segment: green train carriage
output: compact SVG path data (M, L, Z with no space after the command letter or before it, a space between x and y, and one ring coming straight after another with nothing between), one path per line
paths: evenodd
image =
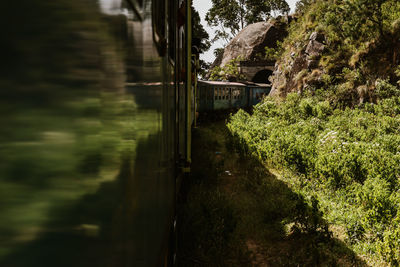
M8 1L2 6L8 11L1 18L3 25L10 25L0 44L2 51L7 51L0 74L1 93L0 168L0 266L154 266L174 264L175 201L179 181L189 169L191 158L190 154L192 94L191 67L191 46L190 1L174 0L61 0L55 1L23 0L18 2Z
M217 110L222 110L243 108L247 108L257 104L266 96L268 95L271 90L271 85L267 84L246 82L236 82L214 81L198 81L197 84L196 103L198 112L211 112Z

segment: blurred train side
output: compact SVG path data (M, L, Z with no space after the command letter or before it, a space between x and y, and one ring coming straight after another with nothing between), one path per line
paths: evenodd
M3 7L7 11L0 19L8 28L2 35L0 50L5 53L0 70L0 123L0 266L18 267L35 266L147 266L170 265L173 261L176 186L190 163L191 86L190 59L190 0L60 0L54 1L22 0L6 2Z
M263 98L269 94L271 88L270 84L249 83L233 82L211 81L198 81L197 84L196 102L197 107L197 111L202 112L217 110L243 108L250 107L260 102Z

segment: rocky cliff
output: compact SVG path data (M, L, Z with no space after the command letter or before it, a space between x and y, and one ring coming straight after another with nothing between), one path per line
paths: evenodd
M359 105L366 102L376 102L380 99L399 94L398 85L400 81L400 21L399 17L400 3L394 0L374 1L350 1L319 0L312 2L291 26L283 45L284 52L277 62L274 72L270 79L273 84L271 95L283 97L292 92L305 93L318 96L342 107ZM340 9L341 15L337 16Z
M307 41L303 43L301 47L290 47L289 56L282 58L276 66L273 74L271 80L273 86L271 92L271 96L284 96L286 93L296 91L300 93L302 92L303 88L312 85L318 85L323 69L318 66L323 53L326 49L326 39L324 35L314 31L310 36Z

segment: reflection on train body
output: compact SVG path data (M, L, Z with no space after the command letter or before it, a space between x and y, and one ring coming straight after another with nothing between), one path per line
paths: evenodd
M186 83L175 74L185 67L186 50L185 23L178 25L178 10L185 10L185 1L117 0L60 0L54 1L22 0L7 2L6 6L9 11L0 18L4 25L9 25L12 35L0 43L2 50L9 53L3 59L0 75L1 94L0 101L0 212L0 266L19 267L44 266L154 266L171 263L167 250L174 224L175 185L178 172L175 163L185 158L187 150L186 119Z

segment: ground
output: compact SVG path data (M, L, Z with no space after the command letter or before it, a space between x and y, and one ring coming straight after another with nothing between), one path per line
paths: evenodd
M264 165L244 152L238 152L235 143L226 127L224 121L202 123L193 133L193 155L192 174L183 183L178 206L178 266L368 266L341 242L333 237L329 230L329 225L322 220L317 204L311 205L268 170Z

